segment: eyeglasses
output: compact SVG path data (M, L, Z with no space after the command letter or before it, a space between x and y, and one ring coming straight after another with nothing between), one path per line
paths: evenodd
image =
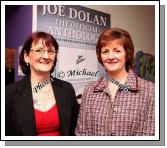
M40 48L36 49L32 49L29 51L33 51L34 54L40 56L42 56L45 52L46 50L51 57L52 56L53 56L57 54L57 51L55 49L51 49L45 50L46 49Z

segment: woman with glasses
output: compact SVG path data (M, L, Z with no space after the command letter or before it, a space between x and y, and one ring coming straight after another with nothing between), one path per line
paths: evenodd
M56 78L52 78L51 74L53 71L56 64L57 59L57 55L59 46L54 37L47 33L43 32L36 32L31 34L25 42L19 57L20 66L25 76L23 79L7 86L5 96L5 132L6 136L67 136L74 135L74 129L75 129L78 111L78 106L74 90L71 84L67 82L60 80Z

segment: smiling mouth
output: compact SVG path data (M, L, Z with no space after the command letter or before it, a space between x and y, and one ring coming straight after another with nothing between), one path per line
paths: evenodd
M49 64L51 62L39 62L42 64Z
M117 64L119 62L106 62L109 64Z

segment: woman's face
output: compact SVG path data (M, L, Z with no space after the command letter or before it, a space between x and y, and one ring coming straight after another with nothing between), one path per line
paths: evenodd
M113 74L111 73L124 72L126 71L125 62L126 64L126 53L124 48L118 40L113 40L115 41L110 42L105 46L101 48L101 57L104 68L108 71L106 72Z
M34 43L33 41L29 54L25 53L24 56L25 61L30 64L31 75L33 73L46 73L50 74L50 72L54 64L54 62L56 58L56 50L53 46L51 47L46 47L44 43L46 43L41 39L39 39L38 42Z

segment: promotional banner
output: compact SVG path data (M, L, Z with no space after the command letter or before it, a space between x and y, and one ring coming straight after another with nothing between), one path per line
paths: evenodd
M91 81L96 80L99 74L98 63L96 55L96 43L99 36L103 30L110 27L110 14L108 14L87 8L82 6L74 5L38 5L33 7L33 31L44 31L49 33L54 36L57 41L59 45L58 59L55 70L56 71L52 74L56 77L68 81L72 83L77 83L81 82L83 83Z

